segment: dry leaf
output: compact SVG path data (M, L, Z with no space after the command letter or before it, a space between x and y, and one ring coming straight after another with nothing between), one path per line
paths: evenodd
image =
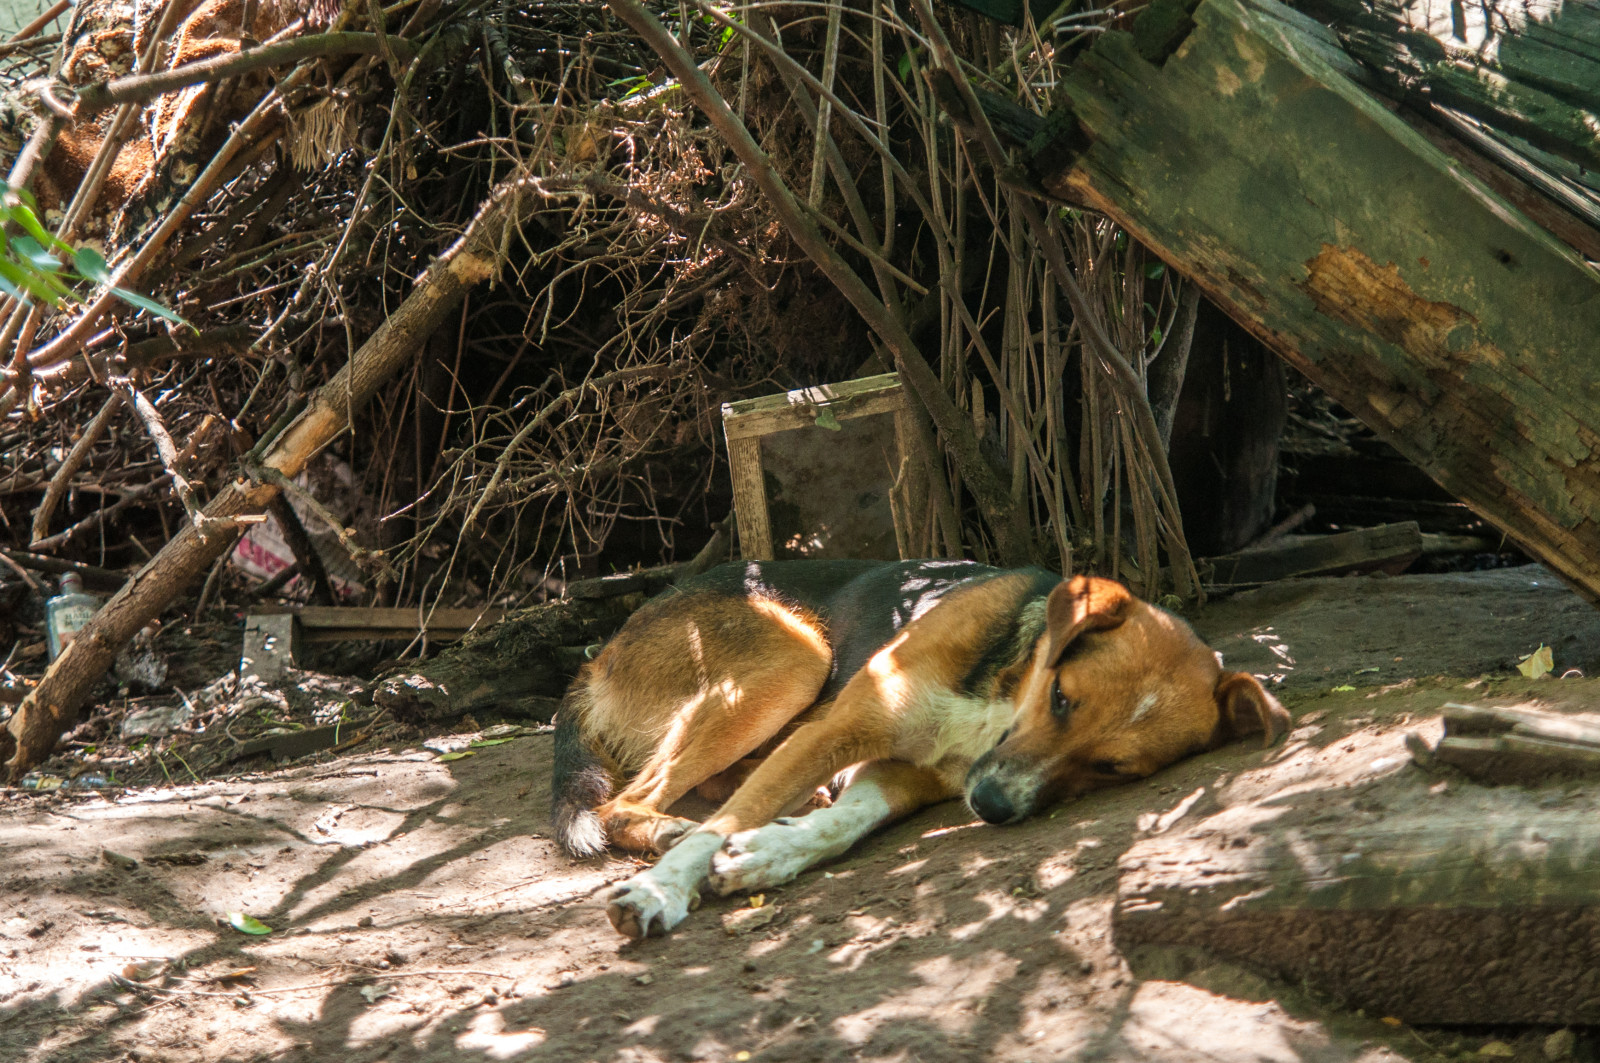
M1553 653L1549 646L1541 644L1537 650L1521 659L1517 666L1517 670L1526 677L1532 679L1537 679L1553 671Z

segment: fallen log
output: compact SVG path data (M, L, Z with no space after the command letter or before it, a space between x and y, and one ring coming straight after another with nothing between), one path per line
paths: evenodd
M1181 832L1139 841L1123 856L1114 924L1117 945L1140 976L1173 978L1218 959L1244 964L1376 1014L1419 1024L1592 1023L1600 1020L1600 802L1588 794L1454 785L1430 794L1436 778L1405 770L1365 786L1286 790L1218 813Z
M1049 192L1105 212L1201 287L1214 302L1325 389L1445 488L1596 602L1600 597L1600 421L1593 336L1600 330L1600 278L1582 259L1463 170L1359 84L1367 76L1328 30L1273 0L1202 0L1189 16L1178 5L1157 3L1127 33L1107 32L1064 73L1062 86L1072 108L1034 141L1032 163Z
M294 477L315 454L349 428L350 414L364 405L381 384L412 359L436 327L474 285L495 275L508 234L538 195L539 185L528 177L509 178L493 190L462 237L431 264L404 301L277 437L263 442L259 467L275 479L234 479L206 505L202 523L188 523L94 615L21 704L0 735L0 753L13 784L50 753L124 644L232 546L242 529L238 518L262 513L280 489L273 480Z

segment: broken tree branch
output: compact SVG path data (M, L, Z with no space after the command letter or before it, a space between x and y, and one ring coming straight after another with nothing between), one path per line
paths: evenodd
M146 429L147 434L155 445L159 458L169 477L174 489L191 521L203 538L212 530L195 497L194 489L182 472L177 448L160 414L129 377L111 377L108 383L130 403Z

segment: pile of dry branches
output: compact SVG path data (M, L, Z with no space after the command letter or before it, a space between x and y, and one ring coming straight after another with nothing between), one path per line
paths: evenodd
M847 377L883 364L897 369L917 400L929 452L943 455L913 519L917 552L1098 569L1130 580L1147 594L1197 592L1164 451L1195 302L1104 219L1042 200L1017 172L980 96L1042 114L1058 60L1124 15L1115 4L1016 32L916 0L740 4L559 0L401 0L388 6L210 0L201 6L153 5L146 24L126 27L95 2L1 50L18 147L11 187L34 185L53 236L103 251L114 286L138 292L185 319L177 326L100 283L55 306L11 295L0 301L5 373L0 389L0 515L18 573L72 564L161 573L129 583L23 708L64 726L122 641L204 572L204 600L246 593L225 575L229 546L266 509L294 524L280 491L333 535L379 603L528 601L548 593L554 578L692 553L726 509L726 474L714 461L719 403L741 395ZM38 755L45 729L12 721L14 774ZM331 456L353 471L345 480L305 477ZM320 560L300 547L297 567L314 585Z

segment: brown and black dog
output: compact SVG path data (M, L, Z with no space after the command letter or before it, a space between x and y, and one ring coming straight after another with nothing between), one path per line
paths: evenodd
M1021 820L1052 800L1143 777L1179 759L1252 732L1274 741L1286 731L1290 716L1251 674L1227 671L1181 618L1138 600L1116 581L946 561L901 562L749 562L720 566L644 606L581 674L563 704L555 738L554 805L558 841L573 855L592 855L607 846L665 856L612 892L607 911L617 931L634 938L670 930L684 919L707 879L720 894L775 885L844 850L881 825L925 805L962 795L977 815L996 825ZM671 816L670 807L693 789L723 804L704 824ZM831 805L788 819L831 782L844 787Z

